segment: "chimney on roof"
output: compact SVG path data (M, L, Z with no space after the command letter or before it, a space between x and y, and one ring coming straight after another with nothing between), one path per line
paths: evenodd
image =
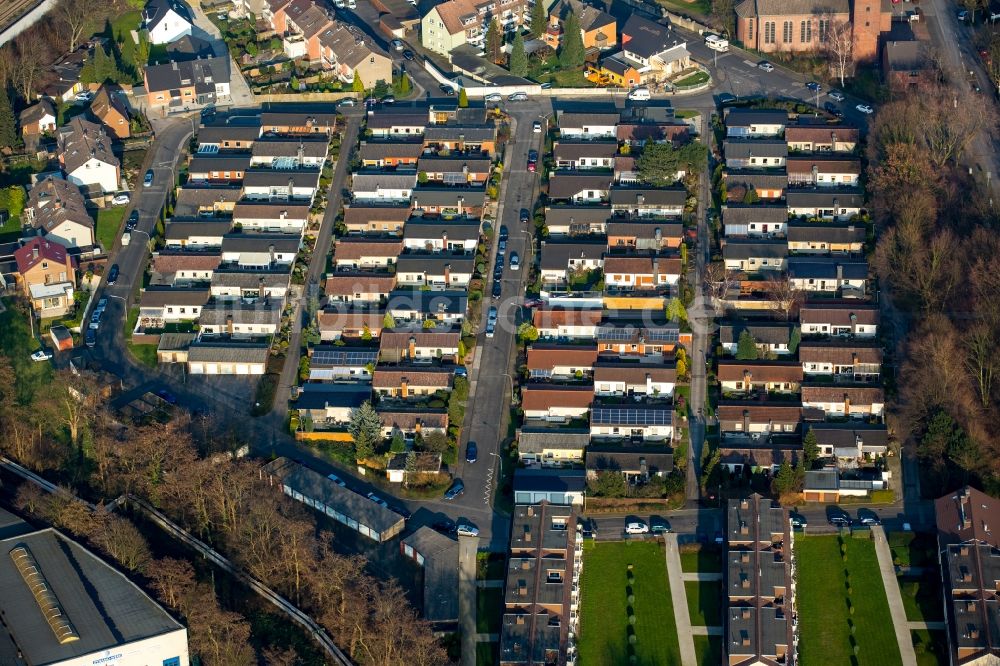
M660 227L656 227L654 230L654 238L657 245L662 245L662 232Z
M293 198L294 188L294 178L290 176L288 180L287 192L287 196L290 200Z
M839 286L843 279L843 267L841 263L837 263L836 268L836 275L838 286Z
M226 318L226 326L227 334L231 336L233 335L234 329L233 314L228 314Z
M813 164L811 170L812 178L812 182L815 186L819 181L818 172L818 165Z
M39 255L39 248L38 244L34 244L32 248L32 253L33 259L38 259Z
M450 285L451 277L451 264L447 263L444 267L444 282L446 287Z
M743 411L743 430L748 436L750 431L750 413L748 409Z
M458 215L462 216L463 212L464 196L458 196L457 199L457 207Z
M851 404L849 396L846 392L844 395L844 410L845 416L850 416L850 408Z
M410 336L408 343L408 358L412 360L415 358L415 354L416 340L414 336Z
M448 236L447 231L442 231L441 237L442 245L442 249L447 249L448 241Z
M301 140L297 149L297 156L298 166L302 168L304 161L304 145Z
M258 292L259 298L263 301L266 295L265 288L265 281L263 277L259 277Z
M172 70L177 71L179 70L178 65L179 64L175 61L171 61L171 66Z
M645 198L643 194L637 194L636 198L637 204L638 205L642 205L644 204Z
M269 256L269 265L275 265L275 247L273 243L268 246Z

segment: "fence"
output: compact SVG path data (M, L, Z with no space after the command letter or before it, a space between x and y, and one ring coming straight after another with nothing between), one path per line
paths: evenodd
M226 558L176 524L141 498L128 494L111 501L106 508L110 510L126 501L131 502L151 520L164 530L201 554L214 564L235 577L287 615L295 622L304 628L331 658L333 662L342 666L354 666L341 650L331 640L324 629L309 616L265 585L236 567ZM35 484L48 493L66 496L82 502L92 510L96 509L95 505L85 502L68 491L55 485L5 457L0 456L0 465L16 475Z
M321 102L337 102L345 98L360 99L360 93L350 92L306 92L302 93L260 94L253 94L255 104L272 103L298 103Z

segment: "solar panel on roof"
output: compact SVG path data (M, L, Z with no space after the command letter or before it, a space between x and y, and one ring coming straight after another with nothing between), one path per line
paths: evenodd
M370 362L374 362L377 356L377 350L353 351L329 350L318 350L313 353L311 364L315 366L328 365L364 365Z
M592 411L592 421L596 423L635 426L658 425L671 425L670 409L640 409L612 407L594 407Z
M675 328L663 328L661 329L647 329L646 334L647 340L652 341L675 342L679 341L679 329Z
M635 329L632 327L616 328L618 327L603 327L598 330L598 337L603 340L620 341L624 341L631 340L635 335Z

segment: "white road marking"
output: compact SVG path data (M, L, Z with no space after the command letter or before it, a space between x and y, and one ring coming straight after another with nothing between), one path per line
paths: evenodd
M745 60L742 62L748 65L748 66L755 67L757 66L757 63L754 62L749 60Z

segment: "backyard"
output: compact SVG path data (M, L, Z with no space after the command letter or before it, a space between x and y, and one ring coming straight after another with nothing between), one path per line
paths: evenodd
M622 542L602 543L586 542L582 582L582 621L579 644L580 662L588 664L629 664L630 647L634 649L637 665L664 666L681 663L673 609L671 605L664 550L661 544L653 542ZM630 608L635 619L634 625L630 625ZM629 603L630 589L633 603Z
M9 359L16 378L16 396L19 403L29 404L37 391L51 382L53 373L52 365L48 362L35 362L30 359L30 354L40 348L39 341L32 336L27 311L10 299L3 299L2 304L3 310L0 314L0 351Z
M799 650L800 658L804 664L844 664L856 663L862 666L901 664L901 659L880 574L874 546L866 533L862 539L848 536L802 536L796 538L798 578L798 608L801 640Z
M125 336L130 353L139 361L147 366L155 368L157 365L157 344L137 344L132 342L132 332L135 328L138 319L139 311L139 306L130 308L126 320L126 325Z
M119 235L119 231L126 207L111 207L97 210L95 218L95 237L97 241L107 253L111 251Z

